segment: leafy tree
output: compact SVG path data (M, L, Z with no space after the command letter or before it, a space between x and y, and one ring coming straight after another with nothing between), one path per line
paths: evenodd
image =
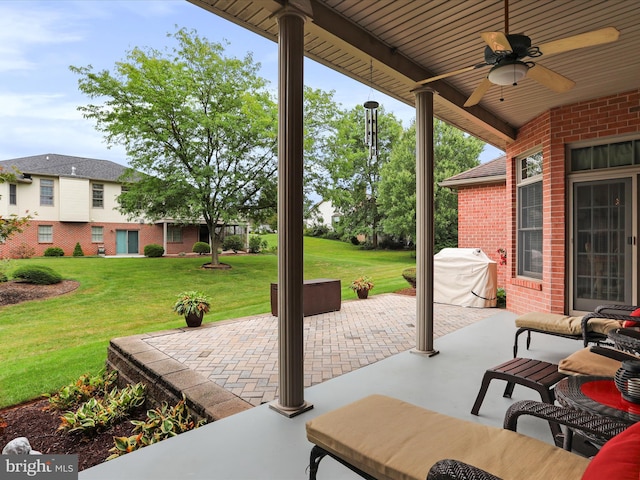
M325 181L323 165L326 160L326 155L329 150L328 145L329 141L336 133L336 120L345 113L333 98L335 91L326 92L305 86L304 91L303 109L304 121L304 166L305 218L310 218L312 204L311 197L318 189L318 185L323 185Z
M385 217L382 221L382 228L385 233L407 240L414 241L416 232L416 135L415 126L413 123L408 129L404 131L398 142L395 143L390 156L390 160L382 169L382 179L380 186L381 206L385 213Z
M434 119L434 239L436 252L445 247L457 247L457 195L447 188L440 187L439 183L445 179L469 169L479 164L478 157L484 146L483 142L466 134L458 129L439 120ZM404 134L394 149L390 162L383 167L380 189L381 206L386 213L386 218L382 221L385 233L415 240L416 224L415 123Z
M4 242L12 235L16 233L21 233L28 223L33 217L28 214L22 217L12 214L6 217L0 216L0 241ZM16 180L16 177L14 173L4 170L0 166L0 183L11 182Z
M173 49L162 52L152 49L135 48L127 54L126 61L116 63L113 75L109 71L93 72L92 67L69 67L80 76L79 89L90 98L105 102L78 107L85 117L95 120L97 129L103 132L108 143L125 145L131 167L124 178L128 187L119 197L121 211L133 217L143 215L152 220L169 217L186 224L206 222L212 242L212 264L219 264L218 252L225 226L239 218L266 218L275 211L277 202L277 154L277 107L266 87L266 81L257 75L259 64L254 63L250 53L243 59L225 57L223 46L200 38L195 32L181 29L171 36L177 43Z
M402 123L392 114L385 113L383 107L378 108L378 135L379 153L377 157L370 157L367 147L364 142L364 108L359 105L337 117L335 124L335 134L327 140L327 155L319 160L322 171L320 175L322 183L317 185L317 190L324 199L331 200L334 207L341 215L337 228L343 236L353 236L364 233L371 237L374 249L377 245L377 236L381 232L380 223L383 213L379 206L379 197L378 188L382 166L389 161L392 146L402 133Z

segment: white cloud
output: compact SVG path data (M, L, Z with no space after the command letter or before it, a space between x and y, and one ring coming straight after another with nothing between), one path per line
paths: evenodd
M61 44L79 41L82 37L79 27L69 29L68 20L59 12L45 8L25 8L25 3L0 2L0 72L5 72L17 70L31 70L36 68L36 63L32 56L37 50L52 44Z

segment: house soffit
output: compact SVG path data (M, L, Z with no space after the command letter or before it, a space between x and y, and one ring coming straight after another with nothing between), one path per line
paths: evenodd
M309 16L305 26L305 53L308 57L411 106L416 105L413 91L421 80L483 62L485 44L480 36L481 32L505 31L504 2L497 0L472 1L434 0L297 0L288 2ZM489 71L487 66L428 84L438 93L434 98L434 113L437 117L503 150L516 137L518 128L551 108L638 89L637 74L640 69L640 56L628 54L640 49L640 2L633 0L618 0L585 2L581 0L509 0L509 33L525 33L536 45L610 26L621 32L618 41L538 58L534 60L576 82L576 86L568 92L556 93L527 77L516 86L492 86L479 104L468 109L462 105ZM283 7L285 0L188 0L204 9L277 42L278 27L274 13Z

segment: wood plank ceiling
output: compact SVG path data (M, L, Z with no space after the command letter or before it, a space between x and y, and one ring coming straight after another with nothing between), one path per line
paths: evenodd
M490 31L505 32L505 9L503 0L290 0L290 4L295 5L307 14L309 19L305 26L305 52L308 57L410 105L414 105L413 90L421 80L483 62L485 45L479 33ZM517 129L546 111L555 107L637 89L640 83L640 0L510 0L508 10L508 32L527 34L535 45L611 26L620 32L619 41L531 59L575 81L577 86L566 93L556 93L526 77L516 86L492 86L477 107L463 107L464 102L490 70L487 66L428 84L437 91L434 107L437 117L503 150L517 133ZM286 0L188 0L199 6L276 42L278 28L273 13L282 7Z

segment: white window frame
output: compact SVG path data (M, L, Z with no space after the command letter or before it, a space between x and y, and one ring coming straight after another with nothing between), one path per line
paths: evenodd
M542 280L543 276L543 270L542 261L544 257L543 246L543 210L544 206L543 193L543 156L541 149L516 158L516 172L517 176L516 189L517 206L516 211L516 268L517 276L530 278L538 280ZM540 220L539 227L522 227L523 215L523 207L521 197L523 191L535 185L539 185L541 202L539 206L540 210L539 214ZM539 231L540 234L539 269L532 269L531 266L534 261L533 256L530 252L527 263L525 259L526 252L523 250L529 242L525 240L524 236L529 237L528 232L534 233ZM531 169L522 166L531 160Z
M100 226L92 226L91 229L91 239L92 243L103 243L104 239L104 227Z
M9 186L9 205L17 205L17 184L10 183Z
M38 243L53 243L53 225L38 225Z
M40 179L40 206L54 206L54 179ZM48 191L50 188L50 194Z
M94 183L92 185L92 208L104 208L104 184Z
M183 227L176 225L167 225L167 243L183 243Z

